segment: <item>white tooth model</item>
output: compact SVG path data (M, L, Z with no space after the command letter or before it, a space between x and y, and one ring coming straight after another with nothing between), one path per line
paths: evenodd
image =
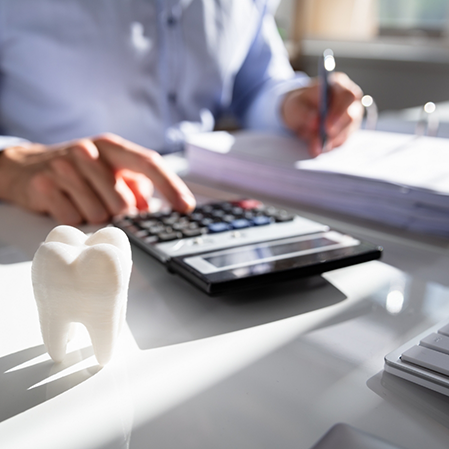
M117 228L106 227L89 236L77 229L69 226L58 226L52 230L36 252L32 265L32 282L38 309L43 340L49 354L54 361L59 362L64 359L71 323L79 322L85 325L90 335L95 355L99 364L103 366L109 361L112 355L116 340L125 320L129 280L132 266L131 250L129 241L125 233Z

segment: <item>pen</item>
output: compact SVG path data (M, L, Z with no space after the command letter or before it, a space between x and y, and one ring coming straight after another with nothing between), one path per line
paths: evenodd
M325 128L325 124L328 112L330 96L330 88L329 75L335 70L335 60L333 52L331 49L326 49L323 54L319 59L319 63L318 72L320 87L319 110L319 131L322 147L322 151L325 149L327 141L327 134Z

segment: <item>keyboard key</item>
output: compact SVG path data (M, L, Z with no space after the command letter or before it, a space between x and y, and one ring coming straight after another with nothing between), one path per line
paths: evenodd
M449 356L439 352L420 346L413 346L413 347L404 352L401 356L401 360L421 367L426 368L449 377Z
M421 340L420 345L428 348L437 351L449 354L449 337L442 335L443 334L432 333Z
M215 223L210 223L208 226L209 232L212 233L217 233L226 231L231 229L230 225L228 223L222 222L217 222Z

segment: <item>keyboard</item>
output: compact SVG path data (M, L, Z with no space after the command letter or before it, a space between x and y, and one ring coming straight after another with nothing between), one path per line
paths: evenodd
M443 394L449 397L449 320L437 324L411 340L385 357L385 371L412 382Z

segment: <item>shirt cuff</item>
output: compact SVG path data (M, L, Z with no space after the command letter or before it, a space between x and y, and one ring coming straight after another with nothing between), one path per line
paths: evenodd
M25 139L17 137L11 136L0 136L0 151L1 151L6 148L13 146L19 145L23 143L29 143L29 141Z
M276 133L277 134L291 134L291 131L286 127L281 115L281 108L285 95L293 90L305 87L310 83L310 78L306 75L302 73L297 73L295 77L287 80L275 80L271 81L252 103L246 115L244 124L245 128Z

